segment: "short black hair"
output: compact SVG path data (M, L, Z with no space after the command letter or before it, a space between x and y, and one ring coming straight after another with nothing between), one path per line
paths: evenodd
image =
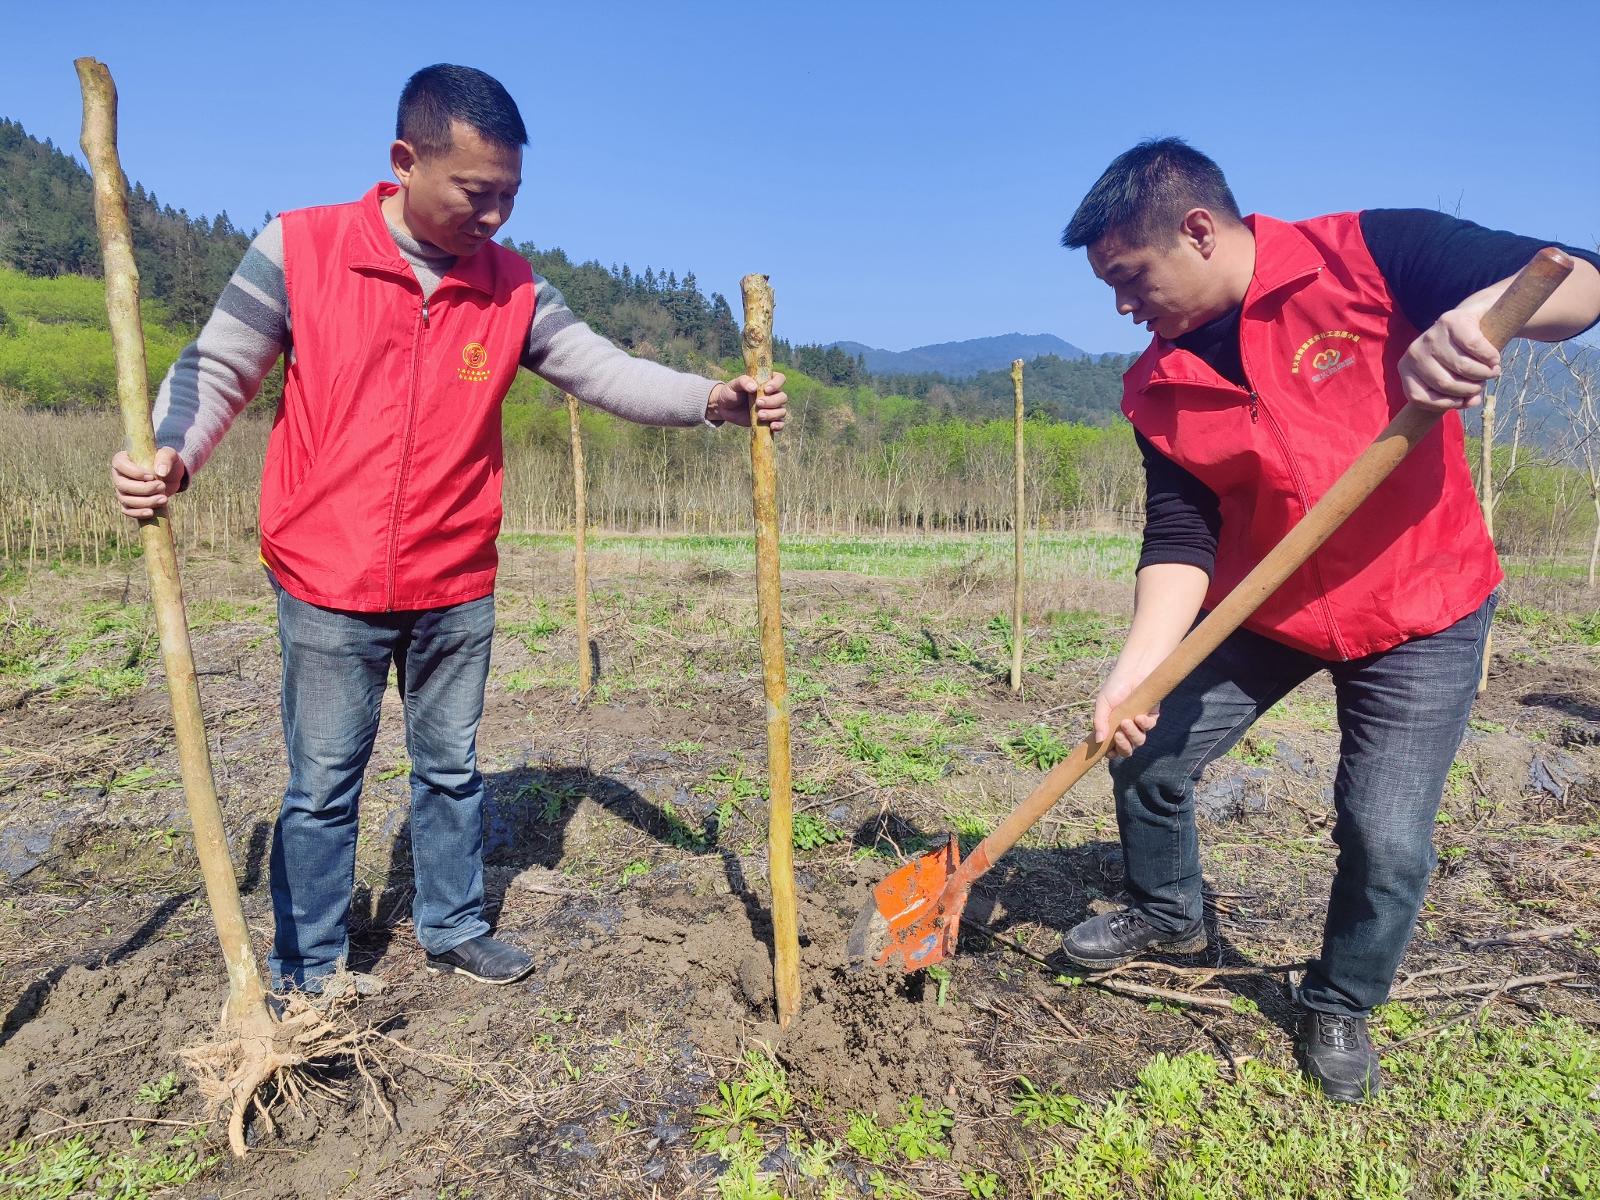
M483 138L512 150L526 145L529 137L514 99L496 79L476 68L437 63L415 72L405 84L399 102L396 125L396 138L408 142L421 157L447 153L452 147L451 123L458 120L474 128Z
M1240 221L1239 207L1217 163L1175 136L1143 141L1113 160L1080 203L1062 235L1062 245L1071 250L1091 245L1113 229L1137 244L1149 244L1172 232L1187 211L1203 206L1221 219Z

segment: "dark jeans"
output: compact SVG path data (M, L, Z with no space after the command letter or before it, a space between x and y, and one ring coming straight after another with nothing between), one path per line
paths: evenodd
M418 941L427 952L440 953L483 933L482 808L485 787L476 762L476 736L483 709L494 617L493 596L440 609L390 613L352 613L321 608L293 598L275 584L283 661L282 718L291 774L275 831L269 867L276 930L269 962L272 987L309 986L341 965L348 951L347 925L354 881L359 799L391 663L396 669L411 763L411 838L415 885L412 913Z
M1202 917L1201 871L1193 805L1194 788L1205 766L1230 750L1262 713L1319 670L1329 670L1335 683L1341 746L1334 793L1338 855L1320 957L1308 971L1299 992L1306 1007L1339 1014L1364 1015L1385 1000L1416 920L1436 858L1431 839L1435 816L1474 698L1496 596L1447 629L1365 658L1332 664L1242 629L1228 639L1162 703L1159 721L1142 748L1111 766L1129 892L1137 909L1157 928L1171 933L1190 927Z

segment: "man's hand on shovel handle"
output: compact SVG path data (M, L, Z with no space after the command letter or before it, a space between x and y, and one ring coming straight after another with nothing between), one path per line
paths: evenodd
M1406 399L1421 407L1442 412L1480 405L1485 382L1499 375L1500 353L1481 331L1480 322L1492 299L1482 292L1458 308L1445 313L1412 343L1397 367Z
M112 479L121 511L130 518L148 518L165 509L170 498L182 489L187 473L186 466L176 452L168 447L157 450L153 470L138 466L125 451L119 451L113 458L111 464Z
M1097 741L1104 741L1111 733L1111 715L1114 709L1125 700L1144 677L1145 671L1124 671L1120 665L1110 673L1095 698L1093 721L1094 735ZM1159 709L1159 705L1155 710L1124 719L1117 727L1110 753L1111 757L1126 757L1145 742L1147 733L1157 724Z

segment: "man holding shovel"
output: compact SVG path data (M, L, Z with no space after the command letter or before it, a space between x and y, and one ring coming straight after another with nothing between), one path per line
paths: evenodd
M159 449L153 472L118 454L111 465L120 505L129 517L149 516L187 485L281 355L286 381L263 468L260 553L277 596L283 663L282 713L290 778L275 832L270 867L276 933L269 961L272 987L315 991L346 959L360 789L391 664L398 675L411 762L415 929L430 968L494 984L513 983L532 968L524 951L491 937L483 915L482 782L475 743L488 675L501 504L500 404L520 365L608 412L649 425L749 424L752 396L763 422L779 429L786 414L781 374L761 388L748 375L724 384L630 357L573 316L559 292L493 238L510 216L519 186L526 132L515 102L496 80L472 68L437 64L415 73L402 92L390 162L399 185L379 183L357 202L283 213L257 236L196 342L184 351L161 387L153 416Z
M1131 906L1081 923L1063 937L1064 955L1091 971L1150 953L1195 953L1206 947L1192 789L1205 766L1235 745L1254 721L1294 687L1322 669L1333 674L1342 742L1335 787L1337 862L1321 951L1296 992L1303 1012L1296 1047L1304 1071L1333 1100L1360 1102L1381 1086L1365 1020L1387 996L1434 865L1433 818L1472 703L1501 571L1476 505L1459 416L1447 415L1366 502L1158 707L1110 727L1110 714L1181 640L1282 538L1406 402L1445 412L1475 405L1500 361L1477 322L1542 243L1421 210L1370 210L1291 223L1241 214L1217 165L1176 138L1139 144L1113 161L1079 206L1061 239L1068 248L1086 247L1093 272L1114 289L1117 307L1155 336L1125 377L1123 411L1133 423L1147 468L1147 521L1129 640L1095 698L1095 738L1113 738L1111 770ZM1524 329L1524 336L1555 341L1579 333L1600 318L1600 257L1569 248L1578 265Z

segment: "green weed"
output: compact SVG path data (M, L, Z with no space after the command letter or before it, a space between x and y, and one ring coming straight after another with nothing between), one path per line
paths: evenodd
M746 1052L742 1078L718 1083L718 1101L700 1106L695 1112L701 1119L696 1132L696 1146L715 1153L742 1144L756 1151L761 1147L756 1126L782 1122L793 1108L794 1098L789 1089L786 1073L771 1055L757 1049Z
M190 1144L204 1136L204 1125L169 1139L159 1150L146 1146L147 1136L143 1128L131 1131L127 1151L102 1153L94 1149L82 1133L61 1141L44 1143L32 1141L13 1142L0 1152L0 1194L20 1200L62 1200L82 1196L108 1197L117 1200L142 1200L189 1183L217 1163L220 1156L201 1156Z
M1015 735L1006 741L1005 746L1019 764L1042 770L1049 770L1067 757L1073 749L1046 725L1035 725Z
M1021 1119L1024 1126L1048 1128L1064 1123L1074 1118L1082 1107L1082 1102L1076 1097L1066 1093L1039 1089L1028 1077L1018 1076L1017 1089L1013 1096L1012 1113Z
M841 840L846 836L845 832L824 818L808 813L797 813L793 819L793 844L795 849L801 851L814 850Z

